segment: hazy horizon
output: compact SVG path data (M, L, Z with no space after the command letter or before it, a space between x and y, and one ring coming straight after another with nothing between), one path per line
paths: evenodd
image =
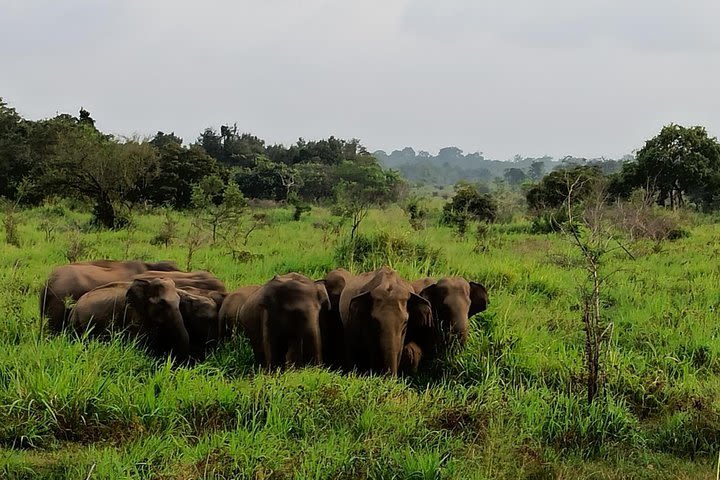
M465 1L396 0L341 4L324 0L246 2L210 1L200 5L184 1L159 0L151 3L134 0L102 4L88 0L1 2L0 47L4 64L0 95L24 117L36 119L88 109L102 131L124 135L172 132L192 143L205 127L231 123L272 143L292 143L299 137L314 139L327 137L358 138L371 150L393 151L408 146L433 153L448 145L501 161L520 156L620 157L639 148L665 124L704 125L713 137L720 131L720 93L715 79L720 70L720 38L712 21L720 15L720 4L706 0L684 2L639 0L635 2L550 0L541 4L527 0L475 2Z

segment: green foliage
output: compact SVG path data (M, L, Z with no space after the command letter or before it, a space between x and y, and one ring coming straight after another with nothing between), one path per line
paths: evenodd
M655 194L657 202L663 205L667 204L672 207L684 205L688 198L702 206L708 208L715 205L720 175L720 145L714 137L709 137L705 128L700 126L684 127L673 123L662 128L659 134L646 142L643 148L637 152L636 162L625 165L616 184L616 193L625 197L636 187L646 188Z
M335 198L334 213L349 220L351 224L350 239L354 238L361 223L367 215L371 206L381 206L397 200L401 193L404 184L396 172L386 172L373 163L366 165L359 165L346 162L339 166L340 181L335 188Z
M385 265L396 265L401 262L408 262L412 265L420 266L423 271L439 271L444 264L444 259L441 250L430 246L422 242L415 242L406 237L392 235L386 232L381 232L371 235L358 235L354 238L346 238L337 246L335 253L335 259L338 265L348 267L362 271L370 271Z
M464 236L467 230L469 221L474 221L493 222L497 216L497 205L491 196L486 193L481 193L478 185L461 182L455 186L455 194L450 201L443 208L442 219L443 224L455 226L460 236Z
M191 204L192 186L201 182L206 176L219 175L220 171L216 161L211 157L199 146L192 145L188 148L182 146L182 140L172 134L166 134L159 132L150 142L158 151L158 173L147 185L142 194L143 198L156 205L170 205L176 208L188 208Z
M310 204L302 200L296 192L292 192L288 198L288 202L293 208L293 221L299 221L302 215L310 212L312 208Z
M528 207L533 211L538 212L548 209L556 209L562 206L572 189L574 201L581 202L589 195L598 181L603 177L601 169L596 166L577 165L572 167L556 170L545 176L539 183L528 190L526 196Z
M32 156L28 138L30 134L30 125L18 115L15 110L7 105L0 96L0 197L5 197L15 201L17 197L17 188L22 180L32 169Z
M474 242L457 242L450 230L429 225L419 233L411 229L400 209L369 209L354 255L356 271L389 262L406 278L458 274L485 284L490 292L490 309L472 319L467 347L423 377L393 379L332 373L316 367L271 374L254 368L248 343L239 339L215 352L204 364L181 368L151 358L119 338L103 343L66 335L48 337L37 321L37 293L53 266L64 262L65 243L46 239L38 224L49 215L45 208L57 209L58 232L89 221L90 213L74 211L64 204L22 211L23 222L17 227L24 249L0 248L0 401L0 478L86 478L92 469L92 478L251 478L255 477L300 478L591 478L714 478L718 445L720 348L715 307L720 272L707 256L720 255L720 226L699 221L686 227L692 234L654 251L652 241L638 240L632 260L623 251L607 255L606 272L614 272L605 290L603 308L614 327L608 344L605 390L589 407L584 399L583 336L578 320L577 280L584 267L571 259L568 243L557 236L528 236L526 223L489 226L488 251L475 252ZM331 243L338 235L318 226L335 222L323 207L315 207L302 222L273 221L260 235L251 236L245 249L258 255L242 263L230 261L225 245L205 245L193 254L191 265L215 272L231 290L242 285L262 283L280 271L298 271L319 279L338 264ZM149 243L164 219L164 212L135 214L136 230L130 254L148 260L174 259L184 264L186 243L153 246ZM92 248L78 259L122 257L126 232L102 230L80 235ZM187 215L177 214L179 232L202 232ZM286 219L287 208L262 211L270 218Z
M429 209L425 206L420 198L416 197L411 197L406 202L403 208L407 215L411 226L415 230L421 230L426 228L429 215Z
M164 220L161 226L161 228L157 235L151 239L150 243L153 245L158 245L163 244L165 248L169 247L177 236L178 222L173 216L171 210L168 208L164 208Z
M3 225L5 233L5 242L10 245L17 247L20 247L20 240L18 232L18 225L20 220L18 214L14 208L6 208L3 217Z
M505 170L503 176L506 182L511 186L518 186L522 184L527 178L526 173L522 169L513 167Z
M212 175L204 178L198 185L193 187L192 198L192 204L199 218L212 231L212 243L216 242L218 233L240 221L241 216L247 207L247 202L237 184L231 181L225 186L219 177Z

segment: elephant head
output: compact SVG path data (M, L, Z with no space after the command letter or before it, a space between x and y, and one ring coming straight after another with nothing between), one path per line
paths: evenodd
M446 277L422 289L420 295L430 301L436 322L436 327L442 331L446 341L452 342L456 341L465 346L468 334L468 319L474 315L485 310L488 304L488 293L484 286L475 282L469 282L460 277Z
M190 339L180 309L180 297L174 283L171 279L159 278L151 279L135 279L127 290L126 297L127 303L141 319L142 329L146 336L150 347L161 351L170 350L179 358L184 359L189 355Z
M406 334L409 326L431 327L433 322L431 307L428 300L412 292L411 287L398 281L388 283L382 282L377 286L350 299L349 307L350 317L358 319L364 319L366 333L372 340L368 348L370 356L369 363L370 370L379 370L393 375L397 375Z

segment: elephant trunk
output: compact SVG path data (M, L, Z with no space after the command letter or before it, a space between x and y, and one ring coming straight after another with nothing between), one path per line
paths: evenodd
M402 335L392 332L386 332L381 336L380 347L383 364L383 370L393 376L397 376L398 372L399 364L403 346L404 339Z
M316 365L322 364L322 353L321 334L319 322L316 318L316 321L311 321L307 327L303 348L307 353L305 362Z
M463 314L453 316L451 320L450 329L450 343L457 343L461 346L464 346L466 344L468 335L468 320L467 316Z
M190 341L189 334L186 328L181 314L178 309L177 311L173 312L172 319L170 336L173 353L178 359L183 360L187 359L190 354Z

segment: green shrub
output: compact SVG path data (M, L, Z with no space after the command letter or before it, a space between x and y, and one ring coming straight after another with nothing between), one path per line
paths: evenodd
M370 235L359 234L353 239L347 238L336 247L335 258L338 264L347 266L354 265L363 270L372 270L384 265L391 265L401 262L423 265L428 270L434 270L444 263L444 259L441 250L422 242L413 242L405 238L391 235L385 231Z

